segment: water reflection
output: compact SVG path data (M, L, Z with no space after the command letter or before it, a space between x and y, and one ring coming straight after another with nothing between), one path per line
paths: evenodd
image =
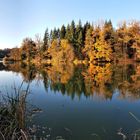
M119 98L122 99L128 98L133 100L134 99L139 99L140 95L140 64L136 63L137 64L128 64L126 65L122 64L118 64L114 65L109 63L101 64L97 64L95 65L91 64L88 66L81 66L83 65L76 66L72 65L74 64L65 65L65 64L53 66L43 67L44 66L38 67L34 65L27 65L23 63L14 63L12 64L0 65L0 70L10 71L14 72L19 73L22 75L24 81L29 82L30 82L34 80L40 81L39 80L43 81L46 91L48 91L49 86L51 90L55 92L59 91L59 93L69 96L73 99L76 96L80 98L83 94L86 97L93 96L95 95L103 98L104 99L112 99L115 90L119 90Z
M84 80L86 91L88 95L92 94L96 94L100 96L104 96L106 98L112 98L112 92L113 94L112 85L112 79L111 81L112 75L112 71L111 64L107 64L97 65L90 64L88 68L82 73L84 77Z
M16 78L18 82L17 85L23 80L26 84L30 83L31 90L31 94L28 95L27 103L35 105L44 112L35 115L31 112L40 112L40 110L32 108L28 106L23 106L23 108L30 109L31 113L28 114L29 118L26 122L27 126L23 126L23 128L26 127L32 139L35 135L38 140L40 138L55 139L59 136L67 140L71 139L74 140L96 139L97 134L102 139L112 140L117 140L122 138L119 134L123 133L124 135L131 134L126 137L134 137L131 135L135 130L139 130L139 124L137 120L139 120L140 113L138 109L140 103L138 99L140 99L140 64L137 63L133 64L116 64L116 65L107 63L94 65L92 64L85 66L81 65L75 66L71 64L67 65L63 64L54 66L41 66L29 65L22 63L15 63L11 64L0 65L1 72L0 73L1 75L9 73L8 77L2 76L9 84L12 84L8 82L10 78L10 76ZM25 123L24 118L19 118ZM4 79L0 79L3 82ZM130 103L131 100L134 103ZM2 85L6 84L1 83L0 83ZM32 121L29 119L32 118Z

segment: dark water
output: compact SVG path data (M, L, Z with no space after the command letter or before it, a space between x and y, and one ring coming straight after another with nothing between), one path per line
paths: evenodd
M0 64L0 93L7 93L7 89L10 93L14 84L18 87L24 79L23 90L29 82L30 84L30 93L27 98L27 102L32 105L36 106L42 110L42 112L37 113L30 122L27 118L26 125L28 128L36 126L43 127L41 131L35 134L37 138L45 138L53 140L53 139L78 140L121 140L124 138L116 133L121 132L126 135L127 139L135 139L133 133L140 128L140 109L140 65L138 64L119 65L107 64L103 64L84 66L63 65L59 66L43 67L27 66L23 64L15 64L5 65ZM135 137L139 140L139 135Z

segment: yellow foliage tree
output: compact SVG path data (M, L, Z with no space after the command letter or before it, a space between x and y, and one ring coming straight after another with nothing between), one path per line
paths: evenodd
M69 63L73 61L75 56L74 54L74 50L72 45L68 42L69 41L64 39L59 42L58 40L53 40L53 41L50 48L49 47L48 51L50 54L52 58L51 62L53 65L57 64L57 65L61 63Z
M104 38L103 34L104 32L99 28L101 27L96 27L93 31L93 28L89 29L87 32L85 42L85 47L83 51L88 57L89 58L89 62L92 63L96 61L111 61L112 59L112 49L110 44L106 42L106 40Z

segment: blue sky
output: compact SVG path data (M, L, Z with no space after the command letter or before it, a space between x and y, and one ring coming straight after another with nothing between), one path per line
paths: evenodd
M47 27L50 29L55 27L59 27L63 24L66 24L70 22L74 19L76 22L80 19L81 19L83 23L87 21L94 22L100 20L111 19L114 25L116 26L118 22L122 21L123 20L129 20L133 19L140 20L140 0L0 0L0 49L9 47L10 48L16 46L20 46L21 43L24 37L30 37L34 38L35 34L39 33L43 36L44 31Z

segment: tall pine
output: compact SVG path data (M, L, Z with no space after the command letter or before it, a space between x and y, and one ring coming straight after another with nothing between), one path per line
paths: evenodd
M47 50L49 46L49 42L48 44L49 40L49 36L48 29L46 29L44 36L43 42L44 41L42 48L42 50L43 52Z
M65 39L66 31L66 29L64 25L62 25L60 32L60 39Z

